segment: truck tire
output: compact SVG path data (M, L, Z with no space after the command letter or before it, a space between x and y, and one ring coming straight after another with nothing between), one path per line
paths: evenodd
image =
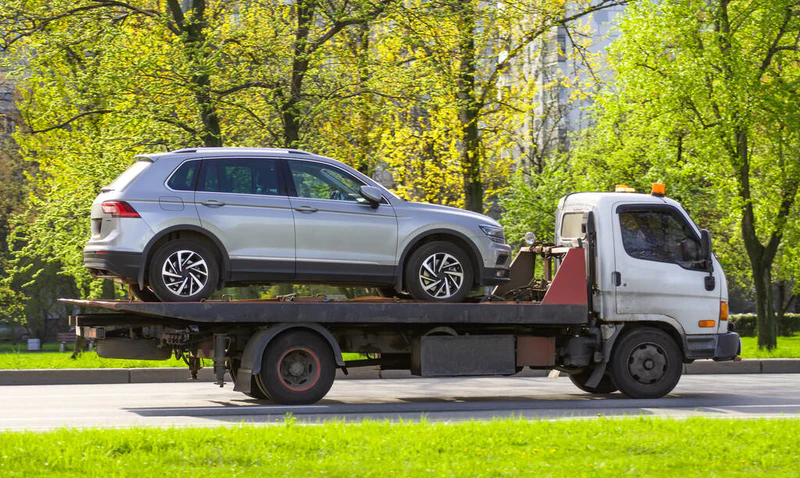
M569 378L576 387L585 392L595 394L609 394L617 391L618 389L614 384L608 374L604 375L596 387L591 387L584 385L591 375L591 370L586 371L572 374L569 374Z
M329 344L317 334L304 330L294 330L282 333L269 343L263 355L262 366L258 380L264 391L278 404L293 405L312 404L323 398L331 388L335 377L336 365L333 352Z
M253 375L251 378L251 383L250 392L241 392L249 397L260 400L271 400L271 398L264 392L257 379L257 375ZM229 361L229 371L232 382L236 385L238 370L241 364L239 359Z
M610 374L614 384L622 393L632 398L660 398L671 392L677 384L682 374L682 354L677 344L670 335L659 329L647 327L640 327L623 336L615 346L609 366Z
M471 262L468 255L458 246L444 241L437 241L423 245L412 253L405 267L405 285L413 300L444 302L462 302L473 286L473 271Z
M215 291L219 278L219 267L214 256L207 246L199 242L187 239L178 239L164 244L156 250L149 263L149 285L155 295L163 302L194 302L206 299Z

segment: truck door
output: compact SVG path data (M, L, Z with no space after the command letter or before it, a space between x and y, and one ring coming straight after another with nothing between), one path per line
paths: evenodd
M698 321L718 318L720 292L718 288L708 291L705 286L705 278L708 274L701 259L699 234L681 211L671 205L644 205L616 204L613 211L614 233L615 268L611 275L614 287L616 312L621 320L653 320L666 316L677 320L689 334L708 332L710 329L699 329Z

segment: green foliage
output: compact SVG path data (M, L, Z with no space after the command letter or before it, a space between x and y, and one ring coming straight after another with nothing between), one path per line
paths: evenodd
M189 368L182 360L173 358L166 360L130 360L101 358L94 351L81 353L77 358L71 359L72 352L28 352L22 351L16 352L0 353L0 370L60 369L86 369L109 368L155 368L159 367L180 368ZM211 360L203 359L204 366L209 367L214 366ZM68 345L68 349L72 347Z
M181 474L219 477L264 475L278 477L315 476L350 477L354 475L368 477L469 476L473 477L538 476L614 477L636 474L655 477L760 476L795 476L798 454L795 439L800 430L800 421L793 419L713 419L693 418L678 420L644 418L547 421L501 420L486 422L437 423L421 422L330 422L313 426L300 426L303 418L289 415L282 423L264 427L240 425L227 428L57 430L43 433L7 432L0 435L0 473L9 477L48 476L70 477L87 476L125 477Z
M753 337L757 336L757 318L756 314L731 314L729 320L736 326L736 330L740 335L748 337ZM780 319L778 325L779 336L790 337L800 333L800 314L792 313L786 313Z
M524 234L528 231L532 231L538 239L550 241L554 240L553 231L555 220L555 212L560 198L575 190L575 184L569 171L562 162L553 161L545 166L541 173L526 177L521 170L512 178L511 185L508 191L501 199L500 203L505 212L501 220L508 242L512 244L521 244Z

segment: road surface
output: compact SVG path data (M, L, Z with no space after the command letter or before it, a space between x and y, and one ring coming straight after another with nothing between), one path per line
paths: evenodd
M359 420L368 419L413 420L425 416L428 420L447 421L512 417L537 418L577 418L605 416L653 416L676 417L702 416L736 418L767 417L800 417L800 374L756 374L750 375L685 375L674 392L665 398L654 400L627 399L618 393L605 396L594 396L578 391L567 378L459 378L437 379L353 380L337 381L328 396L318 404L307 406L283 406L260 403L232 390L231 383L221 389L207 382L200 383L16 386L0 387L0 397L4 410L0 420L0 430L43 430L61 427L204 426L236 425L243 422L266 424L282 422L288 412L300 421L313 423L333 419Z

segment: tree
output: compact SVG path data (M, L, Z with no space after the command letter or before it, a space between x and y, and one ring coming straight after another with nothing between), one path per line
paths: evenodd
M688 0L676 0L661 2L641 2L629 6L627 19L621 24L622 36L614 43L611 61L617 75L614 89L608 93L594 134L620 146L612 158L584 155L583 164L596 171L606 165L618 170L629 167L642 172L659 171L668 177L682 178L677 183L693 208L714 212L712 218L731 217L737 224L755 289L759 347L770 349L776 346L777 325L772 297L772 271L787 228L796 221L795 211L800 175L800 118L796 113L798 108L800 17L796 1L746 3L718 0L700 3ZM701 190L700 198L714 198L710 206L690 197L691 190ZM639 181L648 175L638 174Z

